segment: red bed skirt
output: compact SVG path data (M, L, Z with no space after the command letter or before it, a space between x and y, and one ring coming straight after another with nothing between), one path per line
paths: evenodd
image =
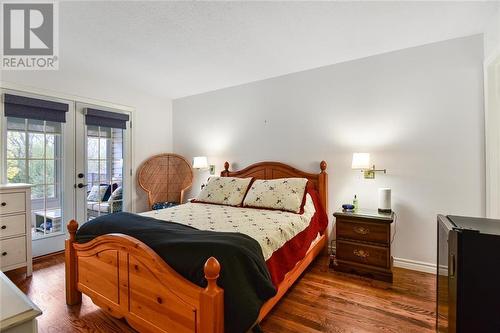
M282 282L286 274L295 267L295 266L300 260L304 258L313 241L317 238L318 233L322 235L326 230L328 223L328 219L325 211L320 202L318 193L314 190L308 189L307 193L311 195L316 211L312 218L308 227L287 242L281 247L273 253L271 257L265 262L270 273L273 284L276 287Z

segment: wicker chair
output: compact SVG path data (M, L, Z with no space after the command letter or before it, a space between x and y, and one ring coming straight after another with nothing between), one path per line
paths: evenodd
M193 179L193 173L190 163L183 157L176 154L166 153L153 156L146 160L139 169L138 174L138 182L140 187L147 192L150 207L154 204L160 202L167 202L184 203L184 192L191 187Z

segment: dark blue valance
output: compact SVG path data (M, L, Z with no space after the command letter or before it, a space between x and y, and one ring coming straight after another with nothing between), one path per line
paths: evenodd
M86 125L91 125L105 127L117 128L126 129L126 122L129 121L129 115L127 114L112 112L89 108L85 108L85 115Z
M68 104L44 100L8 94L4 94L4 112L5 116L10 117L24 118L42 120L66 123L66 112L68 112L69 106Z

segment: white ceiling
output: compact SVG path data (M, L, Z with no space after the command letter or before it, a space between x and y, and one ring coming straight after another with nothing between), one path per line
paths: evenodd
M499 6L497 2L114 2L61 2L60 7L60 69L74 71L95 79L104 75L118 82L126 82L136 88L162 97L177 98L354 59L419 45L483 32L485 25Z

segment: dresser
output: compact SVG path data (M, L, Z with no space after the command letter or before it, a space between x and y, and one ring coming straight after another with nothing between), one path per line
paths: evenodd
M5 333L30 333L37 332L37 321L36 317L42 314L39 308L0 271L0 310L0 332Z
M0 267L2 271L6 271L22 267L27 267L27 276L32 276L31 225L31 185L27 184L0 184Z
M336 212L334 216L336 220L335 224L336 246L336 264L333 268L338 271L356 274L392 283L393 276L392 271L391 240L391 225L394 220L394 213L380 213L375 210L360 210L352 213L348 212Z

